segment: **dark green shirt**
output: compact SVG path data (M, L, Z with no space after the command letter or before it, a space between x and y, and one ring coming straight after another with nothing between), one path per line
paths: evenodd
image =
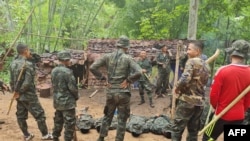
M63 65L61 64L60 64L52 70L51 76L52 84L54 89L53 92L54 108L58 110L65 110L72 109L76 107L76 99L77 101L79 97L78 94L78 90L74 75L73 74L72 70L71 70Z
M132 59L132 57L124 53L125 52L121 49L117 49L117 50L111 53L106 54L96 61L90 66L90 71L95 75L97 79L101 79L105 76L100 72L99 68L104 66L107 70L107 80L110 85L111 83L111 88L110 86L107 90L108 93L127 92L130 92L130 87L124 89L120 88L120 84L125 80L127 80L131 82L131 83L137 80L141 77L141 69L139 65Z

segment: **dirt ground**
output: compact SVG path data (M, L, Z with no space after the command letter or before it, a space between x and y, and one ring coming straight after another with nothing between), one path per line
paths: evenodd
M13 103L11 111L9 115L6 115L12 94L7 94L4 95L0 94L0 119L4 120L7 123L0 125L3 129L0 129L0 141L19 141L23 139L22 134L17 124L15 113L16 109L16 102ZM94 118L98 118L103 116L103 109L105 102L105 92L103 89L99 89L98 93L92 98L89 98L89 95L97 89L93 88L90 88L88 89L84 89L80 90L80 98L78 101L77 111L79 111L85 107L89 106L88 114L89 112ZM142 105L138 105L140 100L138 90L132 90L131 105L131 111L134 114L139 115L152 116L158 114L169 114L164 109L169 103L169 97L154 99L155 108L150 108L149 103L147 96L145 95L146 103ZM54 114L53 101L52 96L45 98L40 97L40 93L37 93L39 97L41 103L44 108L47 119L46 121L48 126L49 131L51 132L53 127L53 120ZM170 140L161 135L157 135L150 133L145 133L136 138L132 136L129 132L126 132L124 141L170 141ZM41 140L41 135L38 129L36 122L33 117L29 115L28 123L28 127L29 131L35 135L33 141ZM98 133L95 129L91 129L88 134L82 134L79 130L77 133L78 141L95 141L98 137ZM110 130L108 135L105 139L105 141L114 141L115 139L116 130ZM186 136L186 130L183 135L183 141L185 140ZM223 135L217 140L219 141L223 141ZM63 140L63 136L61 136L60 139ZM201 135L198 139L201 140Z

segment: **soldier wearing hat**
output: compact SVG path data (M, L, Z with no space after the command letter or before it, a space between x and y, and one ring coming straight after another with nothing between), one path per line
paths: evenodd
M107 93L106 104L104 110L104 116L101 127L100 131L100 135L97 141L103 141L105 136L107 136L109 127L113 118L114 113L117 107L118 111L118 121L117 132L116 136L115 141L123 141L126 129L126 122L130 114L130 99L131 95L130 88L130 84L139 79L141 75L141 69L139 65L132 59L132 57L126 54L130 46L129 40L127 36L122 35L119 39L116 44L117 50L111 53L106 54L99 59L94 62L90 67L90 71L95 75L98 80L107 80ZM102 74L99 69L101 67L106 67L108 72L107 77Z
M51 75L52 84L54 89L53 92L53 105L56 111L55 110L54 124L53 133L54 141L58 141L64 124L65 131L64 132L64 140L67 141L72 141L76 123L76 112L75 108L76 106L76 102L79 98L77 85L72 70L66 67L69 66L71 57L70 53L66 51L62 51L57 54L58 61L59 59L60 64L52 70Z
M214 77L213 83L211 87L210 96L210 103L214 110L215 108L214 114L217 115L229 105L232 101L238 97L241 92L250 84L250 69L248 65L245 65L245 60L248 56L248 53L250 49L250 43L244 40L236 40L232 45L232 47L225 50L230 54L231 63L218 69ZM217 139L223 132L223 126L226 124L240 124L243 122L245 113L250 106L250 92L248 92L243 98L230 109L222 116L218 120L213 126L211 126L206 130L202 140L205 141L212 141Z

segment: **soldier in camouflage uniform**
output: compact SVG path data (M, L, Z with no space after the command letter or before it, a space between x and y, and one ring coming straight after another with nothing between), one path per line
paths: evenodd
M162 45L162 52L158 54L157 58L156 56L156 60L158 67L158 78L156 86L155 94L156 94L155 98L161 97L165 97L166 91L169 85L169 77L171 69L170 66L170 57L168 53L168 49L166 45Z
M10 67L10 85L12 89L16 92L16 96L15 96L17 103L16 108L17 106L17 113L16 111L17 121L19 126L24 135L24 140L27 141L31 140L34 136L34 135L28 132L28 128L26 120L28 119L28 113L29 111L36 120L39 128L39 129L42 134L42 140L45 140L52 139L52 135L48 132L44 110L42 107L36 94L35 81L34 83L35 74L35 70L33 64L26 60L32 57L29 50L28 46L23 44L18 44L16 48L19 55L18 56L11 64ZM24 70L21 77L19 81L18 80L19 75L22 69L24 69Z
M137 137L145 131L147 127L146 126L146 122L148 118L147 118L143 116L135 115L131 114L130 116L126 127L127 131L131 133L134 137Z
M147 58L147 56L146 51L141 51L140 56L140 58L137 63L139 64L142 69L142 72L143 74L139 80L139 93L141 98L141 102L137 105L141 105L145 103L144 94L144 89L146 90L149 100L151 109L152 108L154 108L154 106L152 100L152 88L150 83L148 79L151 74L152 70L152 66L150 61Z
M172 141L181 141L182 134L186 126L188 130L188 135L186 139L188 141L197 141L197 135L199 130L200 122L200 117L202 113L204 104L205 92L204 87L207 83L210 71L208 64L203 60L200 57L203 47L203 43L197 41L193 41L189 43L187 53L189 58L186 63L184 71L180 79L179 79L175 88L175 93L179 95L179 99L177 103L176 110L176 114L173 120L172 127Z
M94 125L95 121L92 116L93 115L91 115L87 113L88 107L85 107L82 111L82 112L79 116L76 121L76 125L78 128L79 130L80 128L81 133L86 134L84 133L88 133L91 128L94 128Z
M95 75L97 79L102 80L107 80L107 91L106 104L104 110L104 117L100 131L100 135L97 141L103 141L105 136L107 136L109 127L110 126L116 107L118 110L118 124L116 137L115 141L123 141L125 133L126 127L126 121L130 114L130 99L131 95L130 90L130 84L139 79L141 75L141 69L139 65L133 60L131 56L127 55L126 52L130 46L129 45L129 40L127 36L122 35L117 42L116 45L118 49L112 53L106 54L96 61L90 66L90 71ZM106 78L98 69L103 66L106 67L108 73Z
M66 67L69 66L71 57L70 53L65 51L62 51L58 53L57 57L60 62L60 64L52 70L51 75L52 84L54 89L53 92L53 104L56 111L55 112L54 122L53 135L55 141L57 141L61 134L62 129L64 123L64 130L65 128L64 135L64 140L66 141L70 141L73 139L73 135L75 130L76 120L76 112L75 108L76 106L76 102L79 98L77 85L72 70Z

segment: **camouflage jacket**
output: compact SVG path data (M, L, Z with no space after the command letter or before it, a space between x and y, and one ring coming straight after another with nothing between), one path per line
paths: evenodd
M146 58L147 59L141 60L140 60L137 62L141 68L146 70L147 72L146 73L149 77L151 74L152 70L152 66L150 61ZM139 80L140 81L146 81L147 79L145 75L142 75Z
M52 70L51 75L52 84L54 89L53 92L53 100L54 108L57 110L65 110L72 109L76 107L76 99L77 101L79 97L78 94L78 90L75 78L72 71L68 68L61 64L60 64Z
M150 127L150 131L155 134L159 134L159 135L163 134L163 130L170 124L170 118L165 115L162 115L154 117L153 116L154 120L152 126Z
M16 100L23 101L27 101L38 100L38 98L36 94L35 81L34 82L35 74L35 68L33 64L25 59L24 57L20 56L19 56L14 60L13 60L10 66L10 83L11 89L19 93L20 95L20 97ZM23 67L23 69L24 69L21 77L19 81L17 83L19 75Z
M113 130L117 128L118 122L117 116L115 115L114 115L110 125L109 128L109 130ZM102 118L95 119L94 123L94 127L97 129L100 128L104 117L100 117Z
M157 56L156 61L158 65L158 69L159 71L170 72L171 68L170 67L170 57L167 53L164 57L164 54L163 53L159 53ZM163 63L163 65L160 64Z
M124 53L125 52L121 49L116 49L118 50L112 53L106 54L96 61L90 66L90 71L95 75L97 79L102 80L104 77L102 73L100 72L99 68L102 67L106 67L106 68L108 72L107 76L108 82L112 86L107 89L107 93L126 92L130 92L130 87L124 89L120 88L120 84L125 80L126 80L131 83L137 80L141 77L141 69L139 65L132 59L132 57Z
M186 63L184 71L181 77L178 81L176 87L176 88L180 90L180 95L179 99L180 99L189 103L198 106L202 106L204 105L205 93L205 85L206 85L210 74L210 70L209 66L205 61L198 57L194 58L192 58L188 59L187 63Z
M130 115L129 119L126 126L127 131L137 133L135 134L139 134L143 133L146 128L147 128L146 125L147 118L142 116L134 115Z

